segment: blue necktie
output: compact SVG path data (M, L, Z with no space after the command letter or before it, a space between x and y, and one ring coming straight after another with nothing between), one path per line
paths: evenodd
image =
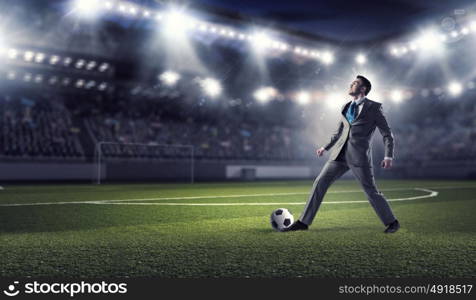
M351 123L355 120L357 113L357 106L355 101L353 101L348 109L346 113L346 117L349 122L350 123Z

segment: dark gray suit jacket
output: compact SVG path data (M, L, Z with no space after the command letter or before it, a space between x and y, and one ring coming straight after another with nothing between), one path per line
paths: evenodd
M345 155L347 163L357 166L372 166L372 162L370 148L371 139L376 127L377 127L382 135L385 148L385 157L393 157L394 151L394 137L384 115L381 103L370 100L368 98L364 100L362 110L351 125L345 116L347 109L351 102L346 103L341 110L341 114L337 130L332 136L328 144L323 147L328 151L334 147L329 159L334 161L347 143Z

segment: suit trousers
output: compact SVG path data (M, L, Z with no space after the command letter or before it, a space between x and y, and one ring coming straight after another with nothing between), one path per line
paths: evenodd
M337 160L329 160L324 166L320 173L314 181L311 192L304 210L298 220L310 226L314 218L330 185L344 174L350 169L355 177L362 187L371 205L384 225L388 225L394 221L395 217L385 197L378 190L375 183L372 166L355 166L346 162L344 154L338 156Z

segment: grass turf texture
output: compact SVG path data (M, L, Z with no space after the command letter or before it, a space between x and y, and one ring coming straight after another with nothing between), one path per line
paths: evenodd
M351 203L331 204L326 202L367 200L356 182L342 180L333 185L326 196L313 224L308 231L282 233L273 231L269 223L269 214L277 207L287 207L297 219L305 205L300 204L241 206L173 206L151 205L69 204L34 206L0 206L0 276L142 277L146 276L174 278L179 277L470 277L476 277L476 217L476 182L465 181L379 181L379 187L389 199L418 196L428 194L413 187L428 188L439 193L436 197L390 203L402 226L401 230L391 235L383 234L383 227L369 203ZM301 193L293 195L137 201L143 203L226 203L305 202L313 181L247 183L127 185L64 185L6 186L0 193L0 204L134 199L149 198L241 195L277 193ZM351 190L356 192L338 193Z

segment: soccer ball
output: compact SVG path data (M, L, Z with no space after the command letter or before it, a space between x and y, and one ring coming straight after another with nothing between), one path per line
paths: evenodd
M294 220L293 216L289 210L284 208L280 208L273 211L270 218L270 221L273 228L274 229L278 231L283 231L287 228L292 224L293 224Z

